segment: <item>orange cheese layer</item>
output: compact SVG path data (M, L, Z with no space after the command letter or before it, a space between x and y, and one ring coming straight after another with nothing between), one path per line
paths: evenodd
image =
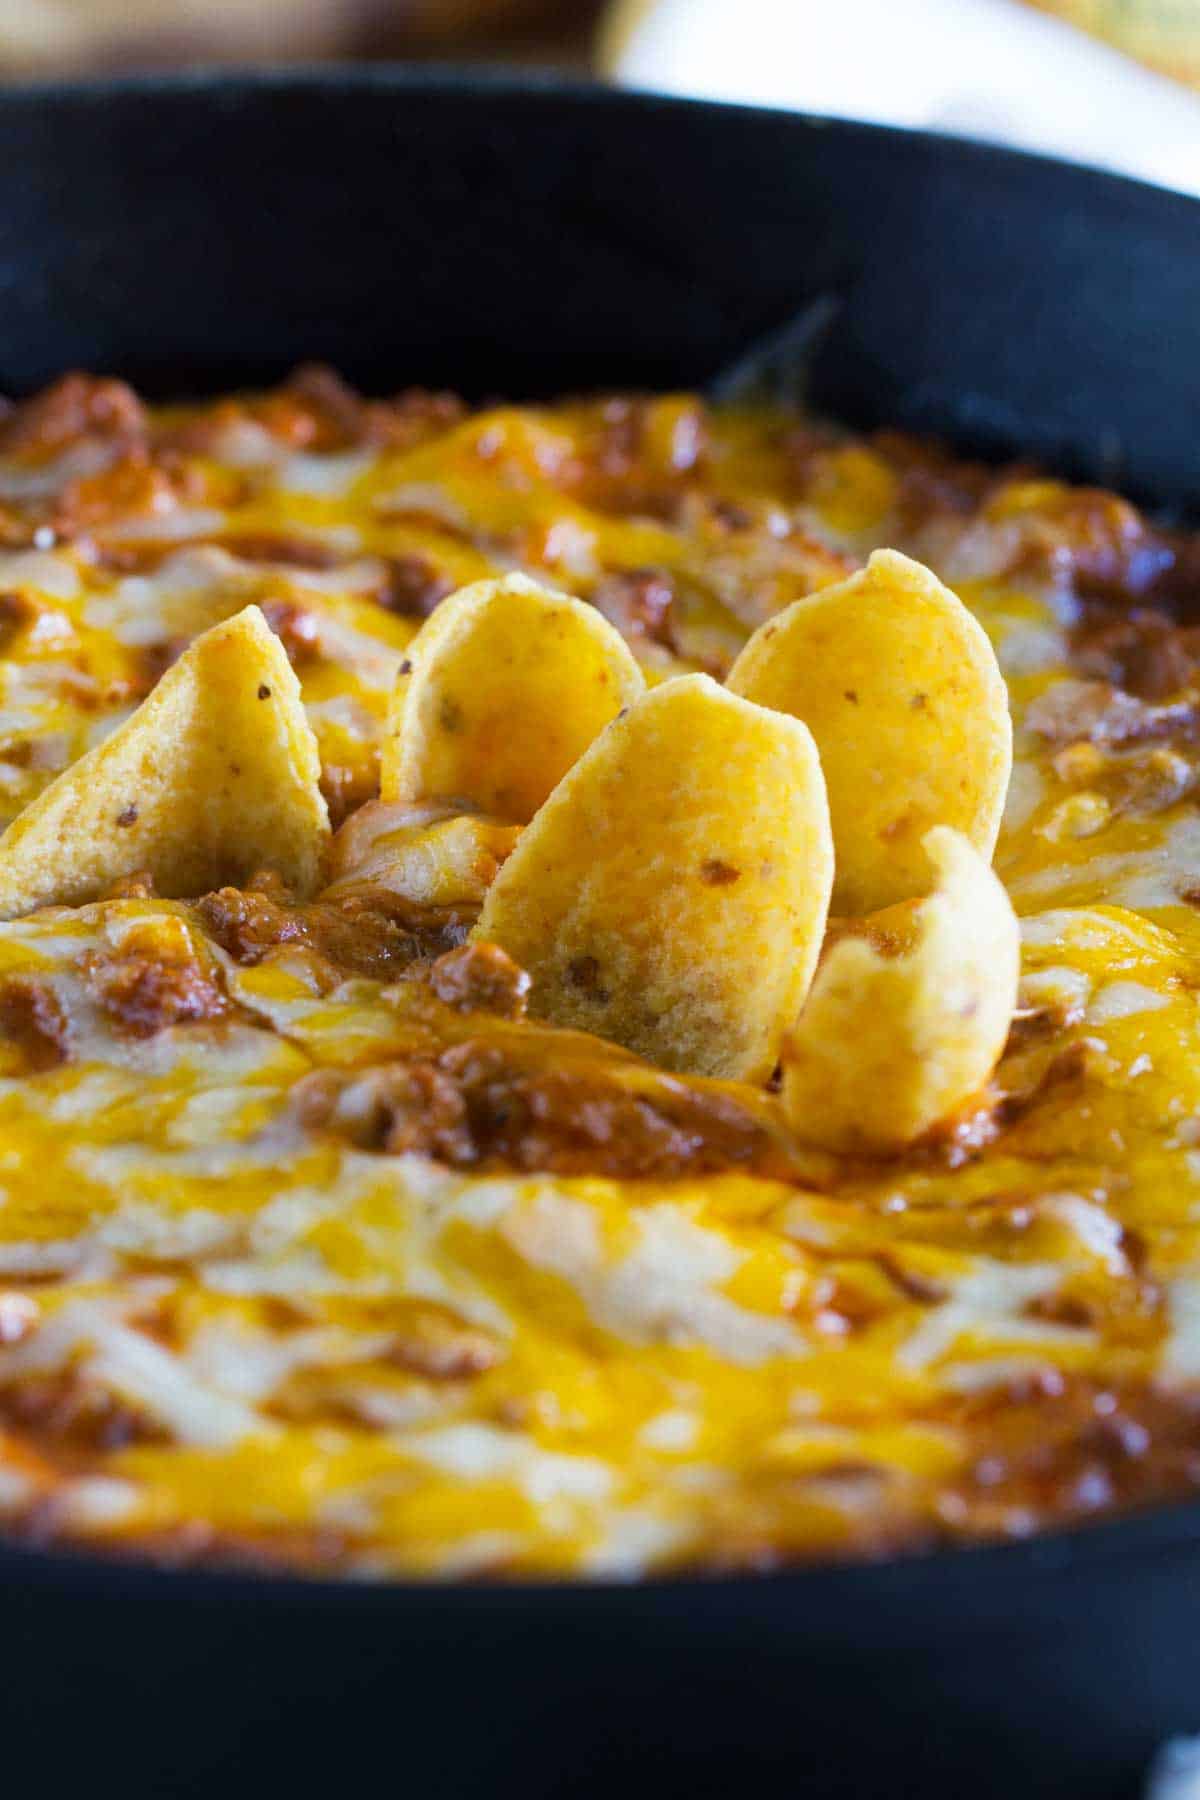
M951 1131L900 1160L852 1165L785 1146L772 1097L692 1083L692 1137L648 1175L604 1146L566 1161L535 1146L471 1157L392 1149L300 1100L323 1070L342 1088L462 1041L613 1081L611 1052L431 998L417 939L412 968L381 968L285 935L245 956L212 909L137 893L0 925L0 1512L6 1530L172 1560L217 1559L374 1575L608 1574L783 1562L1031 1530L1187 1491L1200 1477L1200 842L1194 649L1188 632L1144 612L1186 606L1191 550L1108 497L966 467L895 439L852 441L784 417L713 413L688 396L471 412L433 396L370 404L311 372L274 395L152 414L117 384L76 380L0 423L0 815L7 819L125 716L192 636L255 600L299 673L336 820L374 796L383 715L407 643L438 597L483 575L521 569L592 601L622 630L651 680L692 668L721 674L761 620L890 544L926 559L974 610L994 642L1012 694L1018 758L995 864L1024 923L1023 1006L992 1090ZM704 1154L706 1106L740 1108L771 1154Z

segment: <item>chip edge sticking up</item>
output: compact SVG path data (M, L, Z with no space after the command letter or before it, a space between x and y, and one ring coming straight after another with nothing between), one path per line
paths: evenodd
M706 675L693 673L654 687L610 724L569 771L527 828L489 892L473 937L497 943L532 975L531 1013L623 1044L664 1069L723 1079L767 1081L776 1065L780 1043L808 988L823 938L833 874L833 845L823 779L814 741L802 723L731 694Z
M1016 1005L1020 966L1020 926L1002 883L962 833L941 826L927 833L923 844L936 878L928 897L857 923L863 934L842 937L826 952L798 1021L784 1041L782 1099L791 1127L803 1141L834 1152L885 1155L897 1153L951 1117L984 1088L1002 1054ZM902 943L881 949L877 940L891 936L899 924Z
M79 905L99 897L118 880L145 869L166 897L190 897L237 875L247 878L262 864L273 868L301 896L315 889L329 832L317 744L302 703L299 682L259 607L251 605L197 637L121 726L61 773L12 821L0 839L0 919L10 919L53 904ZM259 818L254 823L248 801L257 798ZM220 765L220 781L204 785Z
M644 676L623 637L595 608L574 597L516 574L471 583L440 602L410 644L390 705L381 757L381 799L406 804L447 803L525 824L603 726L644 691ZM471 714L486 733L499 720L504 734L482 748L470 735ZM513 646L536 656L536 685L512 658ZM453 692L458 669L483 660L468 676L466 693ZM560 691L548 706L547 683L556 673ZM603 690L587 705L589 684ZM481 642L490 650L495 652L480 659Z
M989 860L998 836L1012 765L1012 730L1007 689L990 641L970 609L925 566L895 550L877 550L854 576L793 603L753 633L726 678L730 691L805 719L817 742L829 787L838 865L833 904L839 914L862 915L913 896L923 879L922 838L940 824L958 829ZM890 646L924 664L921 686L910 694L889 655ZM911 712L911 767L897 767L896 748ZM886 711L872 707L866 686L877 676L887 691ZM861 683L839 641L865 665ZM947 747L947 731L957 715L959 748ZM877 755L869 754L874 729Z

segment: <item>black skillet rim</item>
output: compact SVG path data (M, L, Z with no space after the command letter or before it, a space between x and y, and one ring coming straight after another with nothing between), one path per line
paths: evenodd
M758 116L803 128L876 140L942 146L990 161L1069 170L1085 182L1120 188L1195 212L1200 198L1136 177L1043 152L1001 144L963 134L734 101L692 97L562 75L536 68L490 68L434 60L427 62L388 61L326 65L303 62L245 69L208 62L182 71L57 80L17 79L0 88L0 112L21 104L108 103L123 96L172 97L219 93L224 102L259 93L309 89L394 93L417 91L565 100L572 104L653 112Z
M586 1604L586 1596L721 1601L774 1597L818 1610L928 1601L931 1584L940 1584L950 1604L969 1603L974 1590L1027 1589L1030 1581L1158 1563L1200 1546L1200 1498L1169 1502L1092 1522L1082 1521L1012 1540L924 1546L879 1558L845 1558L736 1573L695 1571L638 1578L563 1578L486 1582L392 1580L176 1566L68 1546L45 1547L0 1537L0 1585L16 1580L29 1591L83 1590L100 1598L121 1595L299 1609L400 1606L430 1603L509 1613L515 1605ZM926 146L968 161L1069 174L1080 186L1122 195L1131 207L1152 206L1200 221L1200 198L1086 164L962 136L766 107L605 86L536 70L487 70L445 63L391 63L326 67L304 63L254 71L206 65L187 71L72 80L15 82L0 93L0 114L24 107L99 107L122 97L209 98L226 107L262 94L363 92L544 99L627 112L760 116L806 133Z

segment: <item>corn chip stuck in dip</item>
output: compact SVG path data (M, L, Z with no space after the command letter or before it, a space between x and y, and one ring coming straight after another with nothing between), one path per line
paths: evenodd
M859 438L785 414L713 409L684 394L472 409L441 393L368 400L311 367L271 393L151 410L121 382L74 374L0 419L0 1532L114 1556L364 1577L599 1577L793 1564L1027 1533L1193 1493L1200 1480L1200 547L1109 494L972 463L891 433Z

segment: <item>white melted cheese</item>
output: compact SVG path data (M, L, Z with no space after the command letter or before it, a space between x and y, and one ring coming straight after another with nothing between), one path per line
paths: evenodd
M72 445L58 455L31 465L12 460L0 460L0 500L26 502L51 498L71 481L99 474L114 462L118 453L114 445L91 440Z
M645 1448L668 1453L685 1453L695 1447L699 1429L699 1421L694 1414L679 1410L669 1410L656 1415L643 1426L639 1434L639 1441Z
M137 648L194 636L239 610L258 585L253 571L216 546L201 545L170 555L153 574L130 576L118 581L107 593L88 595L82 610L84 622L94 629L112 632L124 645Z
M1200 884L1200 818L1193 809L1171 822L1159 847L1134 853L1122 859L1108 859L1124 864L1112 892L1106 896L1112 903L1136 910L1179 905L1184 893Z
M1022 1315L1030 1303L1056 1290L1061 1280L1061 1271L1053 1265L1009 1265L981 1258L973 1269L958 1281L950 1298L930 1310L897 1352L898 1363L912 1371L928 1369L966 1336L989 1342L1043 1342L1049 1345L1078 1339L1079 1335Z
M1092 985L1090 977L1084 971L1065 965L1054 965L1024 974L1021 979L1019 1001L1022 1008L1035 1008L1045 1006L1057 1006L1069 1010L1085 1007Z
M1045 798L1046 782L1040 770L1032 763L1016 762L1012 769L1003 817L1003 830L1013 832L1018 831L1028 822Z
M1169 1328L1160 1356L1160 1372L1165 1381L1185 1383L1200 1380L1200 1278L1180 1275L1168 1282L1166 1287Z
M1103 1025L1137 1015L1164 1009L1171 1004L1171 996L1135 981L1123 980L1108 983L1097 992L1087 1009L1087 1023L1094 1025Z
M254 1406L267 1402L282 1382L294 1371L306 1368L332 1369L345 1362L364 1361L385 1351L389 1340L386 1334L354 1333L329 1329L316 1329L279 1333L255 1330L242 1323L213 1319L199 1326L188 1347L185 1363L193 1376L205 1386Z
M524 1435L476 1422L464 1422L406 1436L398 1443L404 1454L464 1481L503 1480L518 1486L535 1505L562 1498L597 1503L607 1498L614 1484L611 1470L597 1459L541 1450Z
M383 517L427 516L445 524L453 531L470 534L471 520L464 507L435 482L409 481L375 497L372 502L373 509Z
M55 1522L60 1528L96 1534L125 1527L137 1512L140 1498L137 1488L131 1483L117 1478L104 1476L88 1476L69 1481L55 1498L54 1507Z
M1120 1223L1097 1204L1077 1194L1064 1192L1041 1197L1037 1209L1068 1228L1086 1253L1101 1262L1109 1272L1122 1277L1129 1270L1123 1248L1124 1234Z
M244 1404L201 1383L187 1368L183 1360L122 1320L123 1313L162 1294L163 1286L145 1281L131 1285L122 1295L99 1296L83 1295L67 1300L38 1329L16 1346L0 1351L0 1380L72 1367L83 1381L93 1383L144 1409L184 1443L216 1447L235 1442L264 1426Z
M749 1366L778 1355L801 1355L805 1344L788 1321L750 1312L718 1291L719 1285L732 1277L744 1259L729 1241L699 1226L671 1205L648 1206L631 1220L637 1238L633 1248L614 1260L603 1245L597 1215L585 1204L547 1186L505 1218L501 1234L527 1261L566 1280L577 1290L595 1321L629 1341L702 1345L733 1362Z
M583 1554L579 1571L595 1578L634 1580L670 1555L680 1552L686 1544L688 1533L680 1523L664 1518L645 1508L610 1508L605 1514L601 1539Z
M198 1380L183 1360L136 1330L115 1322L99 1321L93 1329L94 1355L82 1365L87 1376L146 1409L172 1432L181 1443L205 1447L228 1446L264 1428L262 1420L243 1402Z
M1067 646L1063 632L1055 626L1021 620L1003 624L998 634L997 656L1005 677L1013 677L1060 669L1067 657Z
M81 584L77 568L67 556L47 551L34 550L0 554L0 590L15 591L31 590L38 594L70 602L78 596Z
M275 480L278 487L289 492L332 500L346 497L377 460L372 449L323 454L293 453L277 464Z
M1157 845L1121 852L1093 855L1082 870L1066 865L1054 865L1024 872L1007 882L1012 896L1021 899L1050 894L1082 878L1105 903L1140 911L1180 906L1183 894L1200 885L1200 817L1192 810L1170 821Z
M150 1203L129 1199L119 1212L101 1220L96 1229L97 1240L112 1251L143 1260L182 1261L201 1260L232 1248L243 1236L243 1224L238 1218L199 1208L180 1213L172 1213Z
M225 526L225 514L213 508L180 508L170 509L158 514L137 517L105 527L101 535L108 541L152 541L180 542L219 534Z

